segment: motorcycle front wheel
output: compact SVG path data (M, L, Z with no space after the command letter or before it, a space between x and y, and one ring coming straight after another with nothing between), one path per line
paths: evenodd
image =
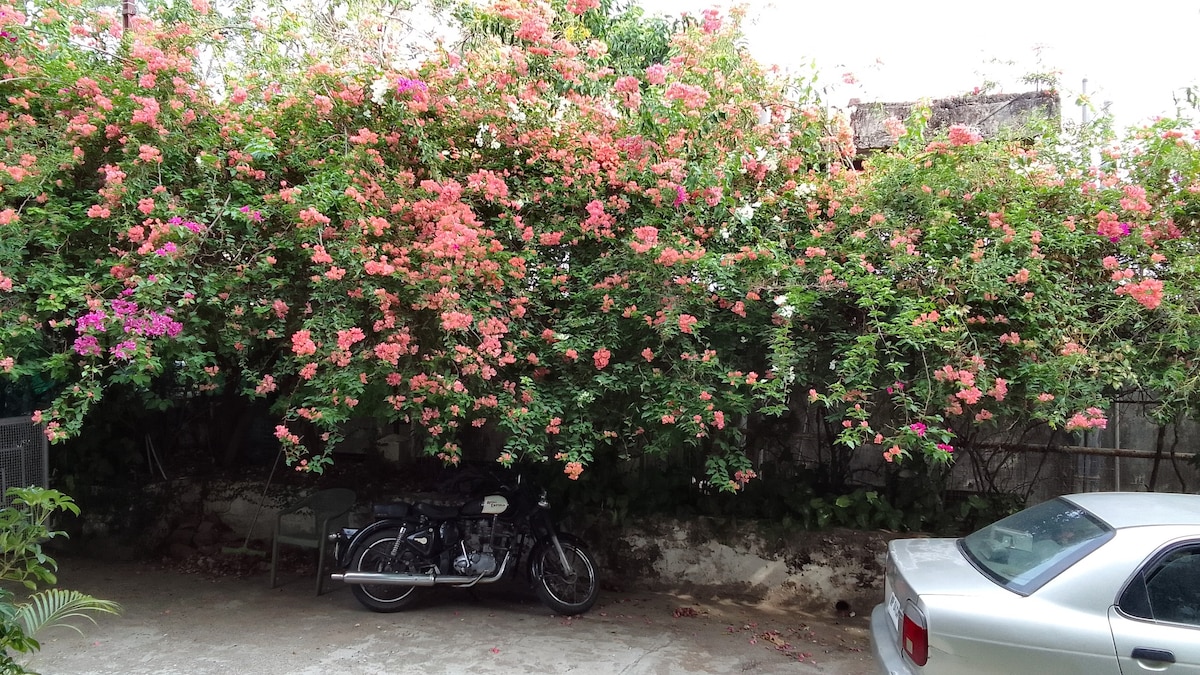
M378 531L360 544L351 555L350 569L359 572L408 574L425 574L414 551L401 544L397 553L393 556L397 541L397 531ZM380 584L354 584L351 589L358 601L367 608L377 612L397 612L413 604L419 597L423 589L413 586L384 585Z
M585 613L595 604L599 590L595 560L578 539L567 535L559 535L559 540L568 565L565 570L552 540L543 540L532 551L530 561L530 571L535 593L541 601L558 614L570 616Z

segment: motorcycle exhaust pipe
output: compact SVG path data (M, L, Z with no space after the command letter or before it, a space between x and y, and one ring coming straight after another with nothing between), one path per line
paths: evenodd
M452 585L464 587L492 583L504 577L510 557L507 554L494 574L475 576L389 573L352 571L330 574L332 581L341 581L348 584L383 585L430 587L437 585Z
M360 572L331 573L330 578L334 581L342 581L349 584L385 585L431 587L443 583L451 583L450 579L459 580L459 584L472 581L475 577L454 577L412 574Z
M407 586L424 587L430 587L440 585L473 586L479 583L490 583L499 579L501 575L486 576L482 577L478 576L442 575L437 576L425 575L360 572L333 573L329 577L334 581L340 581L349 584Z

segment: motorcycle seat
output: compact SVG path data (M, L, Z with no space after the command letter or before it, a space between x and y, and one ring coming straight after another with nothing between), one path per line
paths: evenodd
M456 506L443 506L422 502L415 505L414 510L419 514L434 520L446 520L458 517L460 514L460 507Z
M397 503L379 504L373 505L373 516L376 520L390 518L400 518L408 516L412 510L412 505L405 502L395 502Z

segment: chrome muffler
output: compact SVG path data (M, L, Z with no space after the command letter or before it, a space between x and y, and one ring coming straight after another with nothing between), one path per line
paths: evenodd
M430 587L443 584L462 584L476 581L477 577L443 575L444 576L391 573L359 572L331 573L331 579L349 584L384 585Z
M498 570L493 575L465 576L458 575L414 574L348 571L348 572L330 574L332 581L341 581L347 584L407 586L422 587L430 587L438 585L448 585L462 587L469 587L479 584L493 583L504 576L511 555L505 555Z

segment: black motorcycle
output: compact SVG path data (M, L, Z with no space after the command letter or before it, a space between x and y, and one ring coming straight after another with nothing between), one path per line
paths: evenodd
M545 491L516 472L504 476L487 471L482 479L492 486L461 504L447 506L427 502L380 504L373 507L374 522L360 529L346 529L333 535L337 560L342 571L330 577L352 585L355 597L366 607L377 612L395 612L410 606L426 588L440 585L463 587L494 583L524 567L539 599L559 615L583 614L596 603L599 587L595 560L579 538L555 530Z

